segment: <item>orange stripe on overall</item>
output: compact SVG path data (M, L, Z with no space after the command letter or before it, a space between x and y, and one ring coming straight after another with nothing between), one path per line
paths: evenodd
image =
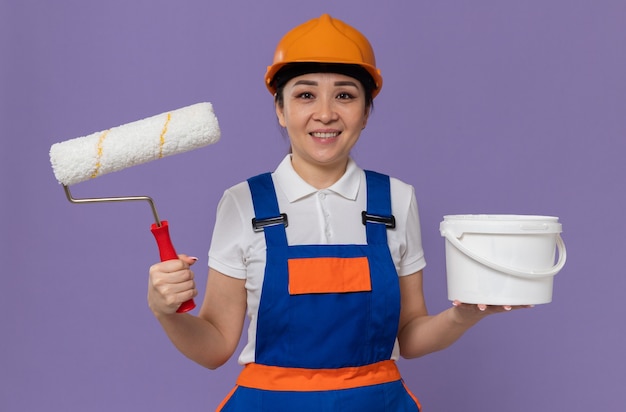
M319 391L348 389L396 381L402 379L393 359L359 367L350 367L334 369L311 369L278 367L262 365L254 363L246 365L237 380L237 385L247 387L265 390L282 391Z

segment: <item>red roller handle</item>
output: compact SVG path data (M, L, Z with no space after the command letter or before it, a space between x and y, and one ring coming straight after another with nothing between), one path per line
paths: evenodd
M151 226L151 231L157 243L159 250L160 258L162 262L164 261L178 259L178 256L171 241L169 230L168 221L163 220L160 227L153 223ZM182 303L177 310L177 313L185 313L195 308L196 306L194 301L191 299Z

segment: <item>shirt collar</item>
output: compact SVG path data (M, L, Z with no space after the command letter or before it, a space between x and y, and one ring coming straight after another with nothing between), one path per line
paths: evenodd
M289 202L292 203L319 191L301 178L293 168L291 161L291 155L287 155L279 165L273 174L274 180L279 188L286 196ZM331 191L349 200L355 200L357 196L361 182L362 176L361 170L351 158L349 158L346 171L340 179L328 188L323 190Z

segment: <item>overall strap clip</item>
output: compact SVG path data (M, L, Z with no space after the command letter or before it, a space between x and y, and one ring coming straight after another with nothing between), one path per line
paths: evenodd
M261 219L253 218L252 220L252 224L254 232L262 232L265 227L277 225L281 224L287 227L288 225L288 219L286 214L284 212L278 216Z
M384 224L387 228L394 229L396 225L395 217L393 215L385 216L371 214L366 211L362 211L361 216L362 214L362 222L364 226L368 222L380 224Z

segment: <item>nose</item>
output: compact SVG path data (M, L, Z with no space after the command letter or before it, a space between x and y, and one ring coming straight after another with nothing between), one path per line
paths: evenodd
M314 115L315 119L325 124L329 123L338 119L338 114L335 107L335 103L333 98L328 98L324 97L318 99L316 110Z

